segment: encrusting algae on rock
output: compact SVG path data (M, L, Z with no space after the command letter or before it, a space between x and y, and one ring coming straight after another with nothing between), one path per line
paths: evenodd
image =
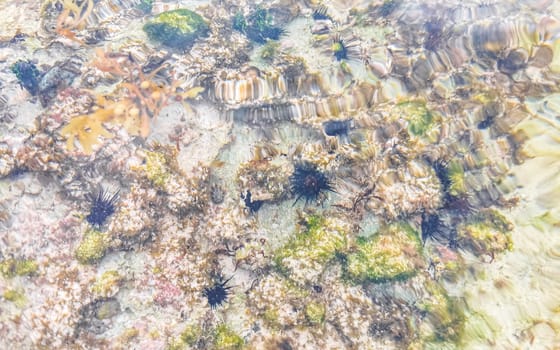
M214 334L214 340L213 344L217 350L237 350L242 348L244 344L243 338L237 334L232 330L225 324L221 324L215 329Z
M354 281L361 283L369 281L374 282L385 282L405 279L417 273L419 269L424 266L421 243L417 232L412 229L407 223L396 223L382 228L370 238L360 238L356 243L356 247L350 250L346 257L344 267L347 276Z
M304 283L311 282L319 277L328 263L336 258L337 253L347 250L348 240L348 236L350 232L350 224L333 217L324 217L316 215L311 216L303 218L303 222L296 234L289 242L274 253L274 260L277 268L288 277L299 283Z
M511 234L513 227L512 223L507 220L504 215L494 209L486 209L473 216L473 218L461 224L457 228L457 236L458 242L461 246L470 250L477 256L487 255L494 258L495 254L513 250L513 244Z
M37 273L39 268L38 264L35 260L21 259L8 259L0 261L0 274L7 278L11 278L17 276L31 276Z
M80 243L75 251L75 256L78 261L83 264L92 264L98 261L103 258L109 246L109 240L107 234L98 231L94 229L88 229L84 234Z
M3 292L2 296L4 299L13 303L19 308L23 308L26 304L27 300L24 293L21 291L12 289L8 289Z
M144 25L143 29L147 34L151 40L157 41L171 47L183 49L190 47L197 38L208 35L209 28L204 19L198 13L185 9L178 9L161 13Z
M114 270L110 270L104 272L95 282L91 287L91 291L96 295L103 298L108 298L114 296L118 291L120 286L123 281L123 276L120 275L118 271Z

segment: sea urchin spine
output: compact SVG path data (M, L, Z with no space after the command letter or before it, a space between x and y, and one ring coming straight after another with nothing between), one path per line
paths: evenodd
M306 200L306 204L311 201L316 200L322 192L327 191L335 192L334 191L332 184L324 174L313 165L304 163L302 164L296 164L294 172L290 178L291 187L292 191L297 195L296 204L302 196Z
M90 212L87 216L86 219L91 225L100 227L104 224L108 217L112 215L115 211L115 204L118 199L119 195L118 191L113 194L109 194L106 190L100 189L96 195L89 195L88 199L92 202Z

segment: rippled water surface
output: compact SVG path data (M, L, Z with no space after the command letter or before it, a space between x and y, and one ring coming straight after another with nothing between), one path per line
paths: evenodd
M0 348L26 349L560 349L560 67L560 3L556 1L316 1L278 0L272 1L0 0Z

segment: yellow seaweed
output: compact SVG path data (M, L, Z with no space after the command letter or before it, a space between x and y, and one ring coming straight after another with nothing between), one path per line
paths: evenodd
M171 100L182 102L187 111L192 111L190 107L186 104L184 100L196 98L205 89L201 87L193 87L183 92L177 92L180 81L175 81L168 85L159 84L153 81L156 74L164 68L164 66L159 67L147 75L142 74L141 69L128 60L118 60L122 55L106 52L101 49L96 49L96 55L91 64L98 69L123 79L112 93L113 97L109 99L103 95L97 97L96 106L97 110L87 115L80 115L73 118L61 131L61 135L67 138L67 147L68 151L74 151L76 140L80 145L85 153L90 155L93 151L93 146L100 142L100 136L107 139L113 137L112 133L105 129L103 123L110 123L123 127L130 135L139 136L146 138L150 131L150 119L156 117L164 106Z
M99 137L110 138L114 136L103 127L103 122L106 122L112 113L112 110L100 110L95 113L90 115L83 115L73 118L68 125L63 128L60 133L67 138L67 149L72 152L75 148L75 141L77 140L83 149L85 153L89 155L93 152L93 146L99 142Z

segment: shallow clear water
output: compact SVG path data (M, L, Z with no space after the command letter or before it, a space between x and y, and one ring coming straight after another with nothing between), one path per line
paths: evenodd
M0 1L0 348L40 349L559 349L560 193L560 4L556 1L265 1L260 3L228 1L54 0Z

